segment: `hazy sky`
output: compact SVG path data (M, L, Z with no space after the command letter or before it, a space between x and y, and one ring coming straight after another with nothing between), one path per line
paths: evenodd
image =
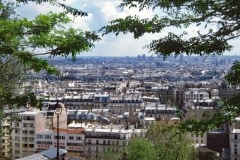
M66 3L69 5L82 10L89 13L87 17L78 17L73 19L74 21L71 25L75 28L80 28L84 30L98 31L101 27L105 25L110 21L117 18L122 18L128 15L137 15L143 18L151 18L154 14L152 10L145 10L140 12L136 9L124 9L122 12L117 6L120 4L121 0L66 0ZM122 34L116 37L114 34L109 34L104 36L101 41L95 43L95 47L90 52L86 53L82 53L81 55L86 56L135 56L144 54L148 55L152 55L152 53L149 53L147 49L143 49L143 47L151 42L151 40L156 38L167 34L169 30L166 30L161 33L152 35L151 34L145 35L137 40L133 38L132 34L122 35ZM29 18L32 18L36 15L42 13L46 13L50 11L54 11L58 12L61 11L59 7L54 7L48 4L37 5L34 3L30 3L23 6L18 10L20 14ZM237 41L235 40L232 44L236 47L231 52L231 54L237 54L240 50L239 40ZM185 31L189 31L192 35L197 34L198 27L192 26Z

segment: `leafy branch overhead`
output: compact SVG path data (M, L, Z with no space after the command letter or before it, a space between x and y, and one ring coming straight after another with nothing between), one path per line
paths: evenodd
M81 10L74 8L63 3L57 0L15 0L19 3L28 4L28 2L35 2L36 4L40 4L48 2L52 4L53 6L57 6L63 8L65 12L63 13L69 13L75 16L88 16L87 12L85 12Z
M228 41L240 37L240 26L239 22L240 12L239 5L240 7L240 1L231 1L221 0L217 1L213 0L202 1L198 0L177 0L179 1L171 0L124 0L119 6L123 9L127 7L132 8L137 8L141 11L144 9L153 9L157 14L152 18L141 19L137 16L129 16L125 18L120 18L112 21L101 29L103 34L116 33L117 36L120 33L133 33L134 38L139 38L147 33L153 34L163 32L163 29L171 28L181 29L179 33L169 32L167 36L156 39L146 46L152 52L166 56L173 54L177 55L183 53L190 55L194 54L201 55L217 54L221 55L226 51L232 48ZM197 36L192 36L185 30L194 24L199 27L205 28L204 32L198 31ZM160 16L161 10L164 14L164 16ZM181 30L183 30L181 34Z
M16 4L12 3L0 3L1 16L0 23L0 45L1 55L10 55L15 57L19 59L23 64L28 66L35 70L35 71L39 71L43 69L51 73L55 71L54 67L48 64L47 60L39 58L39 55L48 55L49 57L62 56L64 57L71 56L74 61L76 56L82 52L87 51L94 47L94 42L100 40L100 37L94 32L87 31L83 31L80 29L74 29L68 25L72 22L66 13L56 13L50 12L46 14L41 14L37 16L32 20L22 17L16 15L15 10ZM69 9L67 6L56 1L47 1L49 2L54 5L58 4L65 8L65 7ZM84 16L88 15L85 13L75 13L78 11L74 10L72 14L77 15ZM46 1L35 1L33 2L39 3L46 2ZM25 3L30 1L17 1ZM11 12L8 12L10 8Z

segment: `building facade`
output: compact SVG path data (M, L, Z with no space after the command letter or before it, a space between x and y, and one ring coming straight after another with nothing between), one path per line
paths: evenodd
M109 128L105 128L101 127L103 128L94 128L86 129L85 132L85 147L84 154L87 156L95 156L100 152L106 152L110 149L122 149L123 147L128 145L128 141L130 140L131 134L128 130L120 129Z
M39 111L31 110L20 113L18 113L18 121L14 123L13 124L13 130L11 134L12 140L12 158L14 159L27 156L35 153L35 136L36 132L40 131L45 129L45 119L44 114L43 114Z

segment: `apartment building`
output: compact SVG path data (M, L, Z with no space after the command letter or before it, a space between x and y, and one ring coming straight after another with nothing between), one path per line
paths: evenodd
M64 129L60 128L59 131L59 147L68 151L69 154L73 154L79 156L83 153L84 149L85 138L84 134L84 130L83 128L73 129ZM43 130L36 133L36 138L35 142L36 150L34 151L38 152L49 149L50 148L57 147L57 129L53 130Z
M109 109L110 107L110 96L107 92L102 94L100 93L98 93L94 94L94 109Z
M12 126L13 130L11 133L12 141L12 158L14 159L28 156L35 153L37 147L35 142L36 138L36 133L48 129L56 129L57 125L57 116L54 111L54 106L55 108L56 103L50 103L48 106L43 108L43 112L37 109L30 108L26 111L21 112L17 113L17 121L13 122ZM60 116L59 117L59 127L62 128L67 128L67 113L66 109L62 103L58 104L62 106L62 111Z
M1 137L0 141L1 139L0 146L0 159L5 159L3 160L10 159L11 159L11 140L10 133L11 127L10 116L10 112L9 114L5 114L4 118L1 121Z
M239 143L240 139L240 129L233 129L230 134L230 158L232 160L240 160L240 141Z
M102 126L97 127L87 128L85 131L85 145L84 154L87 156L93 156L97 155L97 153L105 151L107 151L110 149L121 149L125 146L127 146L131 136L131 132L122 128L108 127Z
M193 141L193 145L194 143L196 147L206 146L207 142L207 133L205 132L202 134L198 134L192 133L191 132L190 137Z
M57 115L55 113L55 109L56 105L60 105L61 107L61 112L59 118L59 128L67 128L67 109L63 103L52 101L54 102L45 102L43 106L42 105L42 110L40 112L44 115L45 119L45 125L46 129L52 130L57 127ZM55 100L57 101L56 98Z
M158 96L161 103L164 104L171 102L174 103L178 100L176 100L175 91L176 93L175 89L176 90L173 86L167 85L166 86L162 86L152 87L152 92L157 96Z
M132 95L121 96L113 95L110 100L111 110L113 114L122 114L126 112L132 113L136 112L137 109L141 109L143 106L143 102L142 98L138 96Z
M186 90L185 90L183 94L184 107L188 109L191 108L204 108L213 109L215 108L217 104L216 104L215 100L219 98L218 95L219 93L217 89L209 90L211 89L205 88L190 88Z
M230 154L230 160L240 160L240 117L237 117L235 120L235 121L232 126L232 129L230 131L229 138Z
M64 95L63 100L63 102L68 109L85 109L89 110L93 108L94 104L94 94L89 93L87 94L88 93L84 94L74 95L72 94Z
M89 111L90 110L71 110L73 109L69 110L68 108L67 113L67 118L69 123L73 121L78 122L82 123L81 122L89 121L94 122L92 121L97 121L98 117L97 114L94 113Z
M184 100L188 100L192 101L193 100L201 100L208 99L210 98L210 94L207 90L203 89L195 88L190 88L184 92Z
M45 129L45 119L44 114L37 110L31 110L20 113L18 113L18 121L14 123L13 124L13 130L11 134L12 140L12 158L14 159L27 156L35 153L35 133L37 132Z
M169 106L165 104L158 104L150 105L152 104L147 104L145 108L144 109L144 117L153 117L157 119L158 120L170 120L172 118L177 116L177 109L174 107Z

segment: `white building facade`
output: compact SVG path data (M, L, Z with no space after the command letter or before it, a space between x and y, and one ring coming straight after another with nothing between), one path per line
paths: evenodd
M43 114L39 111L30 110L32 111L27 111L20 113L18 113L18 121L13 124L13 130L11 134L12 140L12 158L14 159L24 157L35 153L35 136L36 132L40 131L45 129L45 118Z

